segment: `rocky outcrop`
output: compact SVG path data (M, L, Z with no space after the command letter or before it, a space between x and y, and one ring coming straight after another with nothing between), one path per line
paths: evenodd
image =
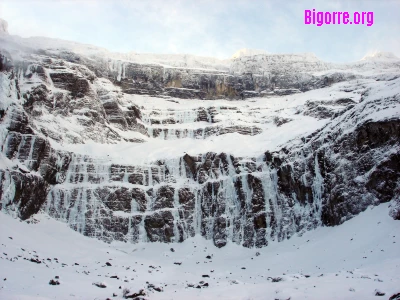
M392 200L390 209L389 214L392 218L396 220L400 220L400 197L398 196L400 191L400 185L398 182L396 188L394 191L395 195L396 195Z
M4 73L4 84L14 88L10 89L8 97L20 99L23 111L16 113L16 109L21 109L11 105L8 110L0 108L1 115L9 114L12 123L27 122L28 115L30 119L29 126L22 127L31 132L39 131L46 137L62 142L83 143L88 139L99 142L122 141L143 142L143 139L126 137L116 130L139 132L144 135L148 135L146 127L136 121L141 117L139 108L134 105L122 108L118 101L118 93L105 89L101 84L95 74L83 65L70 63L62 60L26 54L24 60L13 62L9 53L1 50L1 69ZM13 131L13 124L8 130ZM71 133L71 127L75 128ZM52 116L49 120L48 116Z
M307 74L296 75L292 73L286 74L278 72L276 73L269 73L268 75L250 72L242 74L233 74L228 72L184 69L179 69L175 68L171 69L155 65L141 65L125 62L119 62L120 67L113 69L108 73L108 77L114 79L114 83L121 86L125 93L156 95L159 96L169 96L178 98L195 99L217 99L221 98L236 99L241 99L267 95L287 95L324 87L337 82L354 78L354 75L348 75L340 73L329 75L319 76L305 75Z
M249 126L231 126L225 127L215 126L196 129L170 129L152 128L152 137L157 138L166 139L185 138L189 137L197 139L205 139L209 137L222 135L235 132L244 135L251 135L251 136L259 134L262 130L255 126L247 127Z
M0 210L9 212L14 216L25 220L27 219L39 211L46 199L49 188L49 184L42 177L31 174L24 174L24 170L8 171L0 170L0 177L1 183L0 188L0 196L2 200L0 204Z
M352 99L347 98L344 98L333 101L307 101L305 107L303 114L305 115L314 117L319 119L323 119L335 117L344 112L343 108L348 109L352 108L355 103Z

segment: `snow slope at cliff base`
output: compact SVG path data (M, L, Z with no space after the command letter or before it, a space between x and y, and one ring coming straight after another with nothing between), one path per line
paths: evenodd
M364 212L338 227L323 227L278 243L274 242L262 249L248 249L231 243L219 250L211 242L197 236L179 244L148 243L130 244L115 242L108 244L81 235L73 231L65 224L51 219L45 214L36 215L27 222L17 220L0 213L0 277L0 298L12 300L45 299L123 299L123 288L129 289L131 295L145 289L144 299L333 299L376 299L376 292L386 293L381 299L387 299L392 295L400 292L400 223L387 215L388 204L382 204ZM58 281L60 285L49 285L51 279ZM101 288L93 284L103 283L106 287Z

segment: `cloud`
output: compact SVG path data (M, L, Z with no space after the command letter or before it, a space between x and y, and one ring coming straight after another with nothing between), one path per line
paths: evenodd
M64 0L42 0L18 1L2 0L0 4L0 16L8 21L10 33L20 35L24 37L42 35L98 45L114 51L128 51L162 53L189 53L206 56L229 57L240 48L248 48L263 49L272 53L315 52L320 58L330 61L349 61L361 58L366 52L375 48L400 54L400 43L396 33L400 30L399 1L320 1L316 0L302 1L254 0L250 1L240 0L195 0L164 0L121 0L117 1L105 0L92 1ZM313 8L319 11L372 11L376 14L374 26L325 25L320 27L304 24L304 10Z

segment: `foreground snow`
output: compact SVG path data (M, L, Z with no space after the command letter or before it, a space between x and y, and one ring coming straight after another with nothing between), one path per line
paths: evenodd
M16 220L5 214L0 214L0 277L0 299L105 299L122 299L123 287L128 288L133 293L145 288L148 299L345 299L375 299L376 289L386 293L384 300L400 290L400 255L400 222L392 220L387 214L388 204L383 204L365 212L338 227L321 228L280 243L273 243L262 249L248 249L232 244L220 249L213 246L211 242L197 236L180 244L147 243L134 245L120 243L106 244L71 231L66 224L51 219L45 215L36 215L37 222L29 224ZM147 283L163 288L162 293L149 289ZM49 285L49 281L59 275L60 285ZM196 288L200 281L208 282L208 287ZM94 286L94 282L102 282L108 287L102 288ZM281 277L282 281L274 282L269 278ZM32 262L36 257L41 263ZM106 266L106 262L110 262L112 266ZM111 278L115 274L118 278Z

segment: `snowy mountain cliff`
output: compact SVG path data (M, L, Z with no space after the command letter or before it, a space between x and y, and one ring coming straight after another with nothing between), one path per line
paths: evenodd
M318 227L339 225L373 205L390 202L390 216L400 219L400 147L400 60L390 54L375 54L350 64L332 64L321 61L313 54L269 54L256 52L225 60L184 55L118 54L93 46L46 38L24 38L8 35L6 23L2 21L0 41L0 148L0 208L3 212L24 220L41 211L56 219L61 220L80 233L106 241L147 242L180 242L199 234L221 248L231 242L251 248L267 246L270 241L281 241Z
M241 49L229 59L173 54L116 53L100 47L44 37L23 38L8 34L7 23L0 19L0 251L0 299L159 299L374 299L378 296L389 296L393 300L399 299L400 207L400 59L390 53L374 52L353 63L337 64L322 61L312 53L294 54L271 54L261 50Z

